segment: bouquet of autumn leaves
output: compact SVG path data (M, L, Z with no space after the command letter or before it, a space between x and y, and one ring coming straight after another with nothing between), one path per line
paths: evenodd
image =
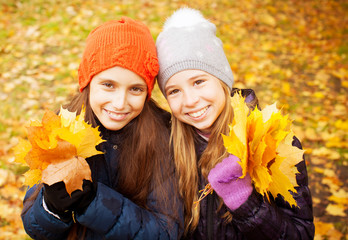
M102 142L98 129L91 126L84 121L85 109L81 111L80 115L76 116L76 113L61 108L59 115L51 111L46 111L41 122L33 120L28 128L28 140L20 139L18 144L14 149L16 162L22 163L29 166L29 170L25 173L25 185L33 186L41 181L49 185L62 181L65 183L66 189L69 194L78 189L82 190L83 179L91 180L91 171L88 164L85 159L91 156L102 153L94 147Z
M228 136L222 135L223 139L224 145L229 153L234 155L240 159L239 163L242 169L242 178L249 174L256 190L258 192L269 199L269 194L276 198L280 194L291 205L297 206L296 202L289 190L295 193L297 192L295 188L297 186L296 175L298 171L295 165L301 161L303 156L304 151L292 145L293 138L294 134L291 129L291 122L287 116L283 116L276 106L276 103L266 107L261 111L256 108L252 111L248 108L243 97L238 92L231 98L231 102L234 112L234 118L233 123L229 125L230 131ZM213 190L209 183L205 188L198 202Z

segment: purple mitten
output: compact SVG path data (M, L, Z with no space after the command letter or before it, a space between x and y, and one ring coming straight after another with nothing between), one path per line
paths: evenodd
M226 206L230 208L231 210L235 210L243 204L248 198L251 194L253 190L251 179L248 173L246 175L243 179L238 179L242 174L242 167L236 162L240 159L233 155L230 155L220 163L219 163L209 172L208 179L212 187L216 192L223 200Z

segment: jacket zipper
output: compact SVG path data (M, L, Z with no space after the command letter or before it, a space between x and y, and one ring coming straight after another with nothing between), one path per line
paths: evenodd
M214 204L213 198L214 196L210 194L208 195L207 204L207 232L208 240L212 240L213 238L213 223L214 225L213 218L213 202Z

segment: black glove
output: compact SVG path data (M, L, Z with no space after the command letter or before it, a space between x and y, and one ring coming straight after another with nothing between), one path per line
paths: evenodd
M92 182L87 180L83 180L83 191L77 190L71 193L71 196L67 193L64 182L61 181L50 186L44 183L44 190L43 192L44 196L44 200L49 210L54 213L58 214L62 221L67 222L71 220L72 216L72 211L82 214L93 200L96 194L96 185Z

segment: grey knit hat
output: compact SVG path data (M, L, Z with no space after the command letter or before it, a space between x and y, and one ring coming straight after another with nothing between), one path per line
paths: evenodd
M157 38L156 45L160 68L158 78L158 84L163 94L165 95L164 89L167 82L173 75L181 71L190 69L201 70L206 72L216 77L225 83L232 90L233 78L233 74L223 49L223 45L220 39L216 35L216 29L215 25L203 17L201 13L197 10L188 8L181 8L173 13L173 15L166 20L162 31Z

